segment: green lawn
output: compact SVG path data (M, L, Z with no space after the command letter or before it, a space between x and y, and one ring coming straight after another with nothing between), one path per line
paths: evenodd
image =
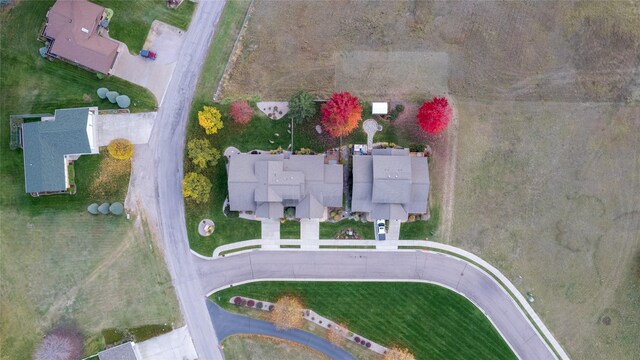
M91 0L93 2L113 10L114 14L109 25L109 33L111 37L127 44L128 48L131 53L137 54L142 48L150 28L151 24L154 20L158 20L179 28L185 30L187 29L196 6L196 4L188 0L185 0L178 9L173 10L168 8L166 4L166 0L138 0L134 1L126 0Z
M0 195L0 269L2 294L0 308L12 310L0 312L0 337L0 359L30 359L36 345L48 329L59 320L77 323L86 338L88 352L101 350L100 331L106 327L125 327L177 321L178 308L171 282L158 251L146 233L141 235L125 217L88 215L85 208L92 202L123 201L127 190L128 175L112 179L115 189L99 198L88 193L90 186L99 173L104 157L99 155L83 156L74 164L75 180L78 190L76 195L59 195L34 198L25 193L22 150L9 150L9 114L52 113L59 108L94 106L104 109L118 107L96 96L97 87L105 87L129 95L132 100L131 112L155 110L155 97L145 89L114 77L101 80L93 73L61 61L49 61L39 57L38 50L43 44L37 41L38 33L54 0L38 1L21 1L9 10L0 10L0 19L3 29L14 29L0 33L0 177L3 185Z
M235 307L227 302L232 296L241 295L274 302L282 294L295 294L303 300L305 306L337 322L345 322L351 330L386 346L396 345L409 348L417 359L512 359L516 358L508 346L481 311L465 298L447 289L434 285L413 283L276 282L261 282L236 286L213 294L210 298L226 309L233 311Z

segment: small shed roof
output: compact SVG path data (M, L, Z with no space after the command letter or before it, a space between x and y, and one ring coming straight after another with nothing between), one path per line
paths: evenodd
M386 102L372 102L372 114L375 115L384 115L388 114L388 103Z

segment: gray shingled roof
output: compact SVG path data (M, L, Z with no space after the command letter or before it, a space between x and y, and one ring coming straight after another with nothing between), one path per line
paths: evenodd
M376 219L397 220L406 221L410 213L416 214L426 213L428 208L429 177L428 166L428 159L424 157L409 157L409 149L374 149L371 155L356 155L352 157L353 169L352 211L369 213L370 217Z
M87 122L90 108L79 108L77 109L67 109L55 110L55 121L23 123L22 128L25 183L27 193L62 191L66 190L65 178L65 155L92 153L87 133Z
M284 217L284 207L296 207L296 218L319 218L323 216L325 207L337 207L342 206L342 191L343 169L341 164L329 165L324 164L324 155L291 155L287 157L281 154L232 154L229 158L228 176L229 202L231 210L238 211L254 211L256 216L266 218L279 218Z
M99 360L138 360L134 346L132 342L129 342L113 347L98 353Z

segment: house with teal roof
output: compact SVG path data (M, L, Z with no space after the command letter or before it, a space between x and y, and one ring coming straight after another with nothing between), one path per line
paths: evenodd
M96 141L95 124L98 113L98 107L89 107L85 108L63 109L56 110L54 116L43 116L40 121L23 123L20 132L20 145L23 149L25 182L26 192L34 196L75 192L73 181L73 162L83 155L99 153L99 148Z

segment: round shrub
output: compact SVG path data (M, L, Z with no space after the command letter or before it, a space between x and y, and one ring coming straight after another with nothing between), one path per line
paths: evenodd
M106 94L107 99L112 103L116 103L116 99L119 95L119 93L115 91L110 91L106 93Z
M119 107L122 108L128 108L130 105L131 101L129 97L125 95L121 95L116 97L116 101Z
M366 342L364 339L360 341L361 346L362 345L365 345L366 343Z
M254 111L246 100L237 100L232 103L230 109L230 115L235 122L239 124L246 124L251 121L252 117L253 117Z
M371 343L369 342L367 342L365 346L368 348L372 347L371 346Z
M395 110L399 113L403 111L404 111L405 108L404 105L400 104L398 104L395 106Z
M120 139L115 139L110 142L107 148L109 153L113 158L121 160L129 160L133 157L133 153L134 149L133 145L128 139L118 138Z
M357 335L354 339L355 342L358 343L360 342L360 339Z
M233 301L236 306L237 306L241 305L242 299L241 297L235 297Z
M106 203L102 203L98 208L98 211L104 215L105 215L109 214L109 210L110 204L105 202Z
M257 302L256 304L256 308L258 309L262 309L263 307L263 303L261 302Z
M98 210L99 205L96 203L92 203L94 204L89 205L87 209L88 212L94 215L97 215L99 213Z
M252 307L256 306L255 305L255 301L253 300L249 300L248 299L247 306Z
M110 91L106 88L102 87L102 88L97 89L97 94L100 99L105 99L107 97L107 93Z
M123 204L120 203L120 202L116 202L112 204L111 205L109 209L110 211L113 215L120 215L122 214L124 209Z
M241 306L245 306L247 304L247 300L243 299L241 301Z
M269 305L269 306L268 310L271 311L275 310L274 309L274 305Z

